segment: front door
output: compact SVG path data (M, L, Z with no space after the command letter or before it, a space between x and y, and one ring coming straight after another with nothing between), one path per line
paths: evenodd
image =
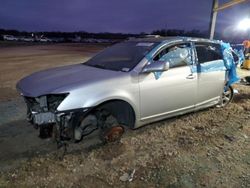
M159 60L164 61L168 61L170 64L170 69L162 73L159 77L156 77L155 73L141 73L139 78L140 92L140 98L141 120L147 120L152 118L167 117L176 114L188 111L194 108L197 86L197 73L192 74L190 66L193 58L190 57L190 53L188 54L185 52L192 52L189 42L188 44L182 43L184 44L180 44L168 47L166 49L160 50L154 58L151 63Z

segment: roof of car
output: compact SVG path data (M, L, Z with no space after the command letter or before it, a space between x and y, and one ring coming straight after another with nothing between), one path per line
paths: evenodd
M194 41L205 42L209 42L218 43L218 41L217 40L213 40L202 38L187 37L177 36L170 36L166 37L158 36L149 36L151 37L137 38L132 38L128 41L143 42L162 42L167 41L165 42L170 41Z

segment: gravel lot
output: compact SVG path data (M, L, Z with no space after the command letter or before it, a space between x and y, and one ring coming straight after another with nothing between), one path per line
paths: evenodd
M233 102L225 108L212 108L159 122L144 127L133 131L127 131L120 142L104 145L92 135L87 138L80 144L70 146L68 153L62 161L57 158L58 151L55 150L55 144L50 140L39 140L37 131L25 122L25 106L15 90L15 83L22 77L35 71L57 66L82 62L105 47L101 45L67 44L24 46L5 46L0 45L0 127L0 187L106 187L250 187L250 86L238 84L234 86L239 92L234 98ZM121 180L126 180L126 175L132 175L134 170L134 175L131 182ZM240 75L250 75L249 71L240 70Z

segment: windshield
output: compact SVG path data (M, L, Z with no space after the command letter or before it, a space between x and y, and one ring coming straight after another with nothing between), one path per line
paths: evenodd
M149 42L142 42L128 41L126 42L120 43L112 46L106 49L95 56L85 63L84 64L84 65L93 66L98 68L109 69L109 70L122 71L127 72L131 70L142 60L145 55L157 45L157 43Z

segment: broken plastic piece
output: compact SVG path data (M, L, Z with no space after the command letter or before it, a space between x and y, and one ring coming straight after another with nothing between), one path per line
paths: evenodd
M132 182L134 177L135 171L135 169L133 169L133 170L130 174L126 173L123 174L119 179L124 182L127 181L131 182L131 180Z
M133 179L135 172L135 168L130 175L128 180L130 183Z
M129 177L129 174L128 173L124 173L122 176L121 175L119 179L124 182L127 181L128 181Z
M236 89L233 90L234 94L239 94L239 91Z

